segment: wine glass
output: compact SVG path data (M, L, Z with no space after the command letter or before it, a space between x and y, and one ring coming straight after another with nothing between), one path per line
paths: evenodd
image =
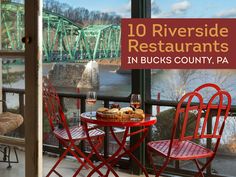
M140 94L132 94L131 96L130 103L131 107L135 109L142 107L141 106L141 98Z
M91 106L90 118L91 116L92 118L92 106L96 103L97 97L96 92L92 91L89 91L87 94L86 99L86 103Z

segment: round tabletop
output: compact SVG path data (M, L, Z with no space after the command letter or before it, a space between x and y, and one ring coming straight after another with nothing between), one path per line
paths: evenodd
M81 121L88 123L95 124L102 126L114 126L129 127L146 126L150 126L156 123L157 120L156 117L155 117L148 115L145 116L145 119L141 120L137 119L132 119L128 121L123 121L105 120L97 119L96 116L96 112L92 112L92 115L91 112L86 112L81 114Z

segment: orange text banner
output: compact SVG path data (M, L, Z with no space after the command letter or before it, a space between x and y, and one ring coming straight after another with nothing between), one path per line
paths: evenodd
M121 55L121 64L123 69L236 69L236 19L122 19Z

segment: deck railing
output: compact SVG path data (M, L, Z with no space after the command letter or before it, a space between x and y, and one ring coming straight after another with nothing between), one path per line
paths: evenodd
M2 90L3 96L3 100L7 100L7 94L11 93L14 94L19 95L18 102L19 106L18 113L22 114L24 117L24 96L25 92L24 89L3 88ZM80 99L80 112L85 112L86 110L86 101L85 103L86 95L84 94L74 93L70 93L59 91L58 94L62 103L63 106L64 102L64 98L76 99ZM129 103L130 100L129 97L125 97L107 96L98 95L97 99L101 101L103 101L104 107L109 107L110 103L112 102L116 102ZM171 107L175 108L179 102L175 101L159 100L153 100L153 99L145 102L146 105L151 106L156 106ZM168 168L167 170L172 173L179 174L182 176L185 175L194 175L193 171L188 170L184 170L180 168L180 164L177 160L174 164L174 168ZM105 129L106 135L104 139L104 149L103 153L106 158L109 154L109 138L108 129ZM43 150L49 152L58 153L62 152L61 146L60 145L57 147L45 144L44 145ZM206 170L207 176L224 177L224 176L216 174L212 174L212 167L210 166ZM234 104L231 108L231 115L235 116L236 112L236 107ZM210 132L212 131L212 126L211 122L208 122L207 131ZM19 129L21 136L24 136L24 130L23 125L20 130ZM3 111L7 111L7 107L5 103L3 101ZM207 147L210 148L211 146L211 140L207 140ZM127 160L122 160L122 165L126 166L124 162L127 162ZM207 120L211 121L211 118ZM150 171L152 171L151 168Z

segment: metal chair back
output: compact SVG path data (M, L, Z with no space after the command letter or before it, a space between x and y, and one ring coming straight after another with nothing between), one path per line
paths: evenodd
M69 128L66 117L63 111L63 109L61 105L60 100L55 88L53 87L48 78L44 77L43 82L43 100L45 112L47 113L48 120L52 131L53 131L58 128L65 129L70 141L72 141L72 138L71 133L69 130Z
M216 139L216 142L214 151L216 152L222 135L226 120L228 116L230 110L231 102L231 97L229 93L225 91L220 89L217 85L213 84L204 84L196 89L195 91L185 94L180 100L177 106L176 112L173 125L172 132L171 141L169 149L169 155L173 145L174 140L179 139L179 141L184 141L188 140L192 141L197 139L214 138ZM193 134L189 135L189 132L186 136L186 132L189 121L189 115L194 113L196 115L195 126ZM201 89L214 88L216 92L212 95L207 103L204 103L203 97L200 93ZM210 133L207 129L207 125L210 123L212 127L212 131ZM176 136L177 132L177 127L180 132L180 135ZM214 116L214 120L208 120L213 119Z

